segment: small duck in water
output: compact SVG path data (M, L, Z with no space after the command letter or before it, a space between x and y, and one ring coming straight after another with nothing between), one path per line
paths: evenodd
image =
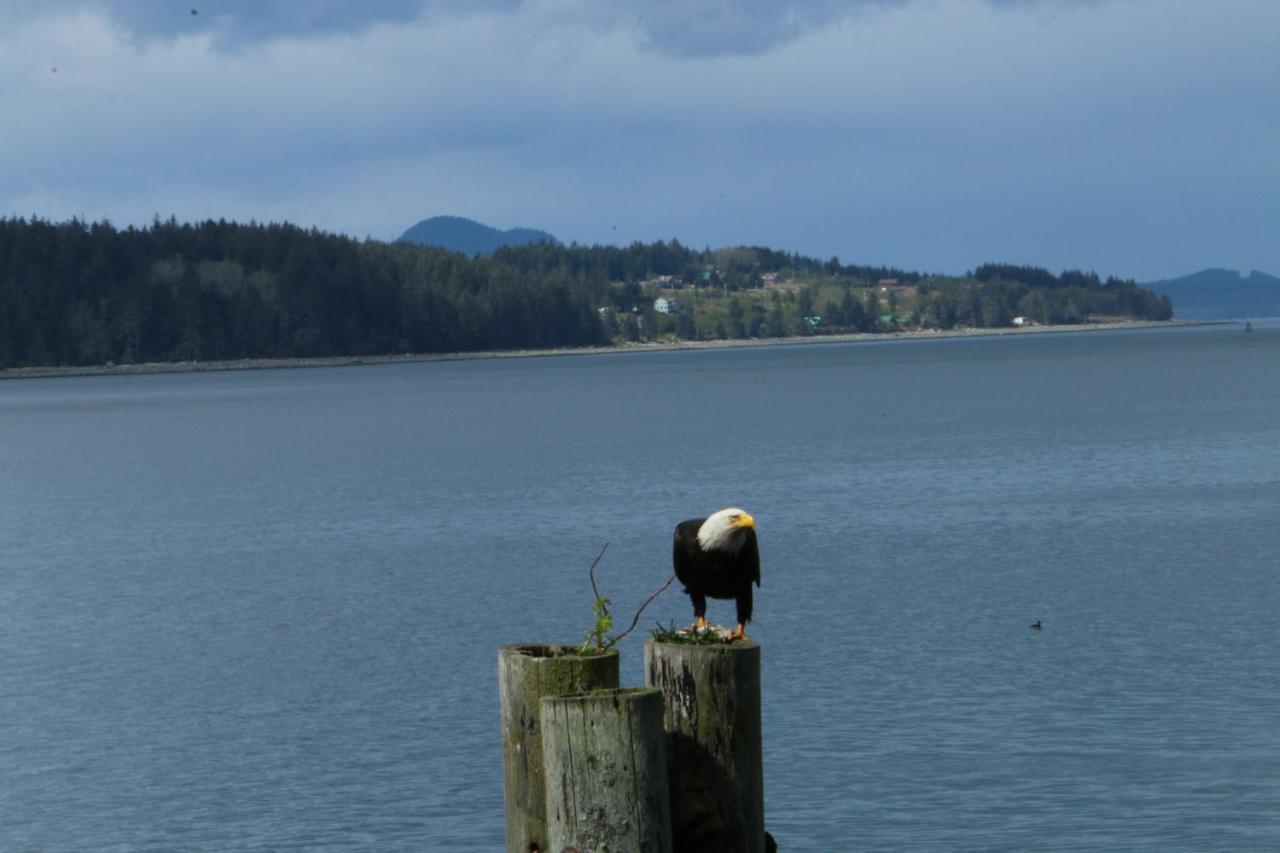
M1042 625L1040 620L1030 625L1030 628L1037 631L1042 630Z

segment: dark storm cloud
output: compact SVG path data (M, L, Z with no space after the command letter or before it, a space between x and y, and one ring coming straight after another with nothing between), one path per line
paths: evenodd
M660 52L684 56L758 53L788 42L804 33L846 20L869 8L899 5L907 0L746 0L736 3L725 3L714 0L632 0L625 4L625 12L631 15L635 29L642 33L647 46Z
M15 21L58 14L89 12L103 15L138 39L165 38L211 32L222 49L283 36L303 36L358 31L371 26L517 10L532 4L525 0L317 0L301 3L284 0L195 0L191 2L141 3L136 0L47 0L18 9L0 8L0 20ZM645 0L615 0L608 2L569 0L563 4L566 14L578 15L609 28L623 26L637 33L645 47L659 53L682 57L756 54L787 43L805 33L856 19L861 14L877 9L909 5L922 0ZM1100 4L1114 0L984 0L994 7L1061 6Z
M860 15L883 9L919 4L923 0L740 0L730 3L719 0L624 0L620 3L603 4L604 12L616 23L628 24L641 35L645 46L660 53L684 57L757 54L785 44L804 34L827 27L857 21ZM1036 7L1096 5L1115 0L983 0L993 7Z
M518 5L518 0L309 0L303 3L284 0L192 0L188 2L151 3L134 0L45 0L19 11L0 10L0 19L16 17L30 18L80 12L100 13L138 38L167 38L211 31L224 46L247 41L257 41L283 36L299 36L356 31L381 23L405 23L425 15L450 16L459 14L508 9Z

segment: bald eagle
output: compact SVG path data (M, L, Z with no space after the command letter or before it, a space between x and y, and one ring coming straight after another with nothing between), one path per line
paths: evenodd
M675 573L692 600L696 620L694 627L698 631L707 627L706 615L707 597L736 600L738 627L730 634L730 639L746 639L745 624L751 619L753 608L752 584L760 585L759 555L753 517L740 508L726 508L707 517L682 521L675 527L673 557Z

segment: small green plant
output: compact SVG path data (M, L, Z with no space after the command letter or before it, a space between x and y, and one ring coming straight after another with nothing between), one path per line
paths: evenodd
M670 586L675 579L674 573L664 585L646 599L637 611L630 626L620 634L612 634L614 625L612 613L608 610L612 603L611 599L600 595L594 576L594 570L602 558L609 545L607 541L589 567L589 577L593 594L593 627L587 632L583 643L578 649L579 655L593 655L602 654L611 649L626 636L634 630L642 613L653 600Z
M613 629L613 618L608 609L612 599L597 596L593 602L594 626L586 635L585 646L594 645L596 649L602 650L613 645L610 641L609 636Z

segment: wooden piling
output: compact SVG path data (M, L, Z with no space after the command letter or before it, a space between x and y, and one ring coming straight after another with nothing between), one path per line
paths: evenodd
M549 853L547 833L541 718L541 702L544 697L617 688L619 681L619 663L616 649L595 656L578 656L575 646L527 644L501 646L499 653L499 687L500 691L507 853Z
M765 853L761 707L760 646L750 641L710 645L659 642L651 639L644 646L646 685L660 689L663 695L675 853L718 850L727 853Z
M616 853L672 853L671 829L662 696L657 689L633 688L542 699L542 722L548 834L552 852L570 849Z

